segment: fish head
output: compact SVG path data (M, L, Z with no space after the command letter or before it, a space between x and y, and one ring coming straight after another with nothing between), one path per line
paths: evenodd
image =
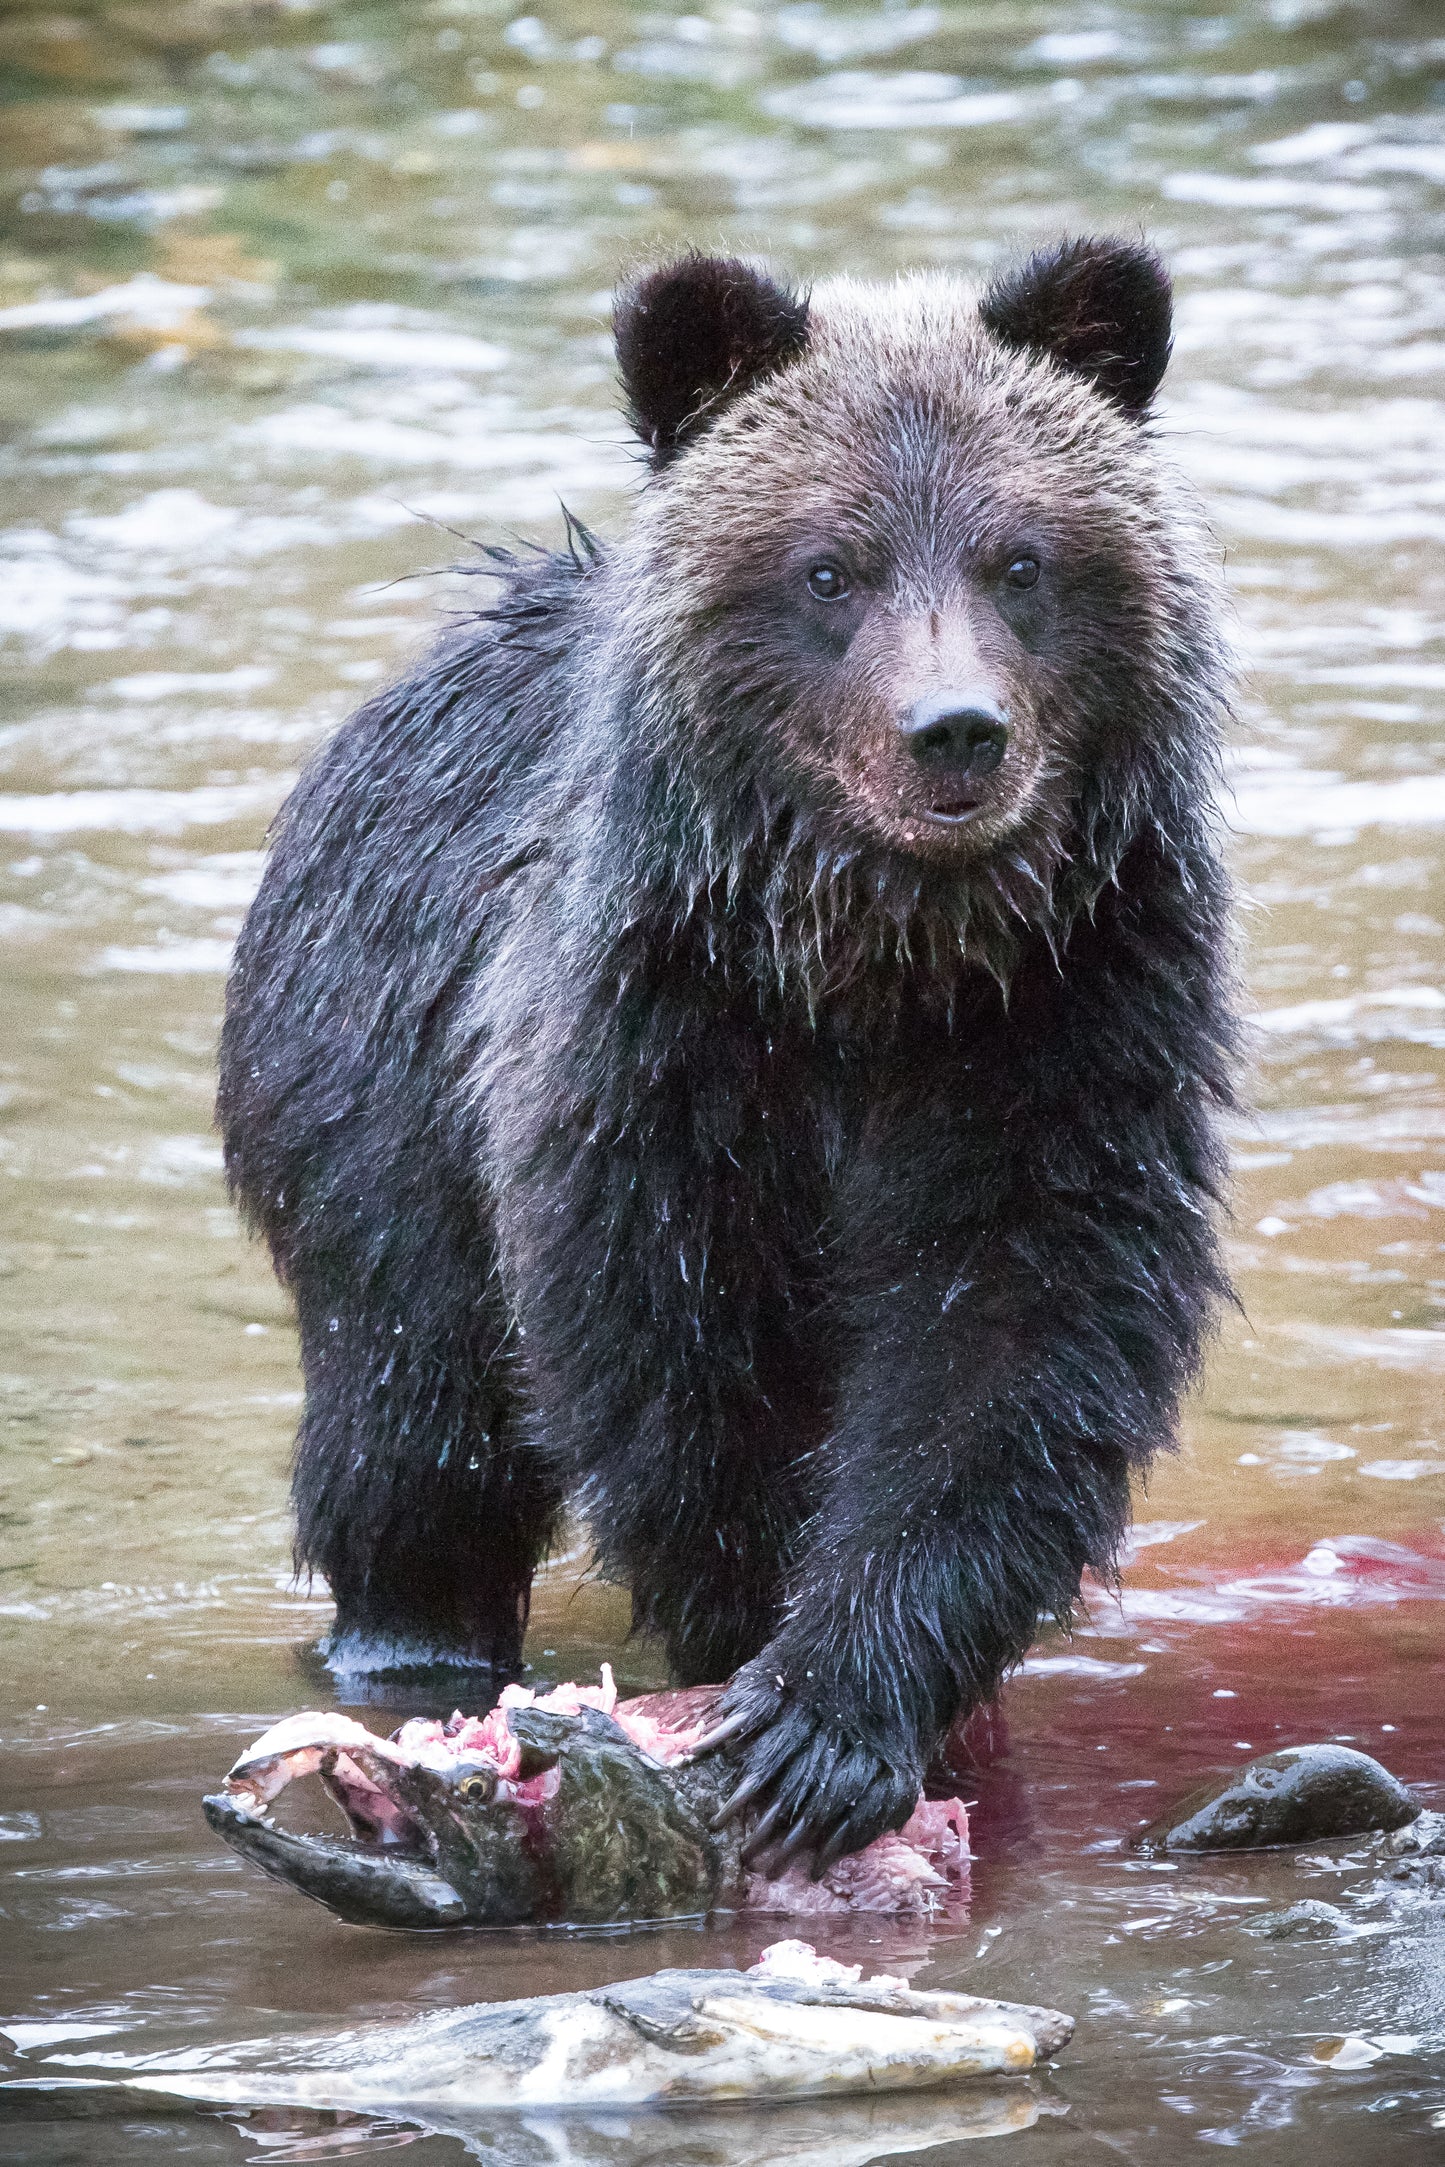
M600 1924L701 1913L742 1880L738 1838L709 1828L719 1774L709 1769L666 1768L640 1749L610 1715L592 1707L569 1713L532 1705L505 1707L480 1723L404 1725L391 1739L379 1739L345 1716L320 1713L291 1717L268 1732L235 1763L220 1791L203 1801L211 1827L246 1858L354 1923L410 1928L551 1923ZM348 1823L345 1837L282 1826L271 1809L288 1786L315 1775Z
M518 1784L486 1749L406 1739L407 1726L393 1739L379 1739L353 1720L327 1712L288 1718L263 1735L233 1766L220 1791L202 1802L209 1824L242 1855L354 1923L417 1929L475 1923L510 1925L537 1916L542 1875L530 1843L532 1816ZM314 1775L346 1818L345 1836L284 1827L271 1810L283 1791Z

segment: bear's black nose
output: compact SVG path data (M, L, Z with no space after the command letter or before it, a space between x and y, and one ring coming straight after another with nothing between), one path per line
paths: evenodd
M902 734L911 751L926 766L956 777L985 777L999 767L1007 745L1008 725L1005 711L989 700L944 692L921 699L908 711L901 723Z

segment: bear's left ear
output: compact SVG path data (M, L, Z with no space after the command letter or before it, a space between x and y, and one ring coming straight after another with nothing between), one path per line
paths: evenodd
M620 295L613 314L616 346L631 421L661 468L728 402L799 355L806 343L809 301L739 260L694 255L642 275Z
M1141 243L1088 237L1066 241L1038 253L993 283L981 298L980 313L985 326L1005 344L1049 356L1062 367L1087 380L1122 411L1138 417L1145 412L1164 374L1171 347L1171 285L1159 255Z

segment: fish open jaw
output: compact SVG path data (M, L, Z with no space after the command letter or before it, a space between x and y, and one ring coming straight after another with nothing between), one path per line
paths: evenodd
M237 1762L225 1780L221 1794L240 1815L281 1833L269 1809L290 1786L315 1775L345 1816L356 1844L375 1849L400 1848L425 1853L425 1832L415 1810L401 1795L401 1775L418 1764L389 1740L381 1740L348 1718L318 1713L289 1718L272 1728ZM459 1776L463 1768L455 1758L451 1766Z
M359 1724L336 1714L310 1713L286 1719L266 1733L235 1765L219 1792L203 1801L212 1828L253 1863L355 1922L412 1929L465 1923L469 1909L443 1862L445 1825L456 1802L465 1805L509 1789L486 1754L411 1747L375 1737ZM315 1776L345 1817L349 1834L302 1832L283 1827L270 1810L288 1787Z

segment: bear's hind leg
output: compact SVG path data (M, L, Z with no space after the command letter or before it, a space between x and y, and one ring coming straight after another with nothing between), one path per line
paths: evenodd
M506 1674L519 1668L533 1572L548 1548L562 1505L557 1483L523 1444L509 1379L496 1351L504 1331L499 1315L481 1300L465 1340L437 1334L435 1318L418 1322L374 1300L349 1301L304 1283L297 1288L307 1395L293 1479L298 1564L326 1574L336 1605L335 1625L321 1652L334 1675L357 1681L447 1666Z
M723 1496L676 1535L675 1546L631 1545L624 1570L632 1590L635 1625L663 1636L671 1682L679 1687L722 1682L760 1651L776 1630L783 1604L786 1553L793 1526L774 1526L774 1501L766 1475L760 1470L754 1493L746 1502Z
M619 1451L593 1476L588 1518L604 1560L631 1588L635 1627L662 1637L673 1685L720 1683L759 1653L779 1628L800 1533L814 1510L816 1448L827 1426L828 1403L823 1334L816 1328L806 1354L783 1325L755 1333L746 1384L758 1400L717 1398L725 1425L721 1437L685 1430L672 1438L644 1426L633 1434L631 1451Z

